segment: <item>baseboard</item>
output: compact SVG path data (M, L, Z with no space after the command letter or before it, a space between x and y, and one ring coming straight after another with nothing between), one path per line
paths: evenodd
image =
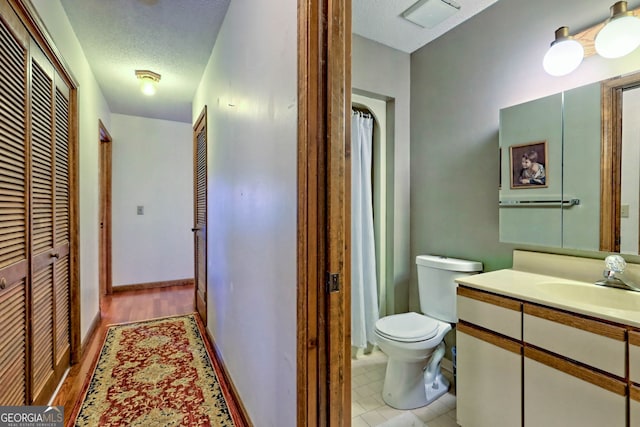
M166 281L132 284L113 286L112 290L113 293L130 291L150 289L177 286L185 286L194 285L195 282L193 278L188 279L182 279Z
M208 328L204 327L206 333L206 337L213 351L213 357L215 357L217 364L227 385L229 390L232 395L238 409L239 414L245 426L252 427L253 425L251 422L247 412L240 398L240 396L229 374L215 341Z
M87 347L91 342L98 329L101 322L101 314L99 311L94 318L85 337L84 338L81 343L80 353L78 356L78 361L82 360L82 358L85 353Z

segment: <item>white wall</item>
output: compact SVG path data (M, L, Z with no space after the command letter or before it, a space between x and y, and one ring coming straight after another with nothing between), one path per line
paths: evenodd
M194 278L193 248L193 158L192 125L186 123L117 114L113 114L109 131L113 139L112 150L112 226L112 238L113 286ZM137 206L142 206L144 215L137 215Z
M389 307L390 312L407 312L409 301L409 280L416 264L410 258L410 234L409 229L410 207L409 201L410 163L409 153L410 135L410 55L354 34L352 44L352 86L354 93L384 100L387 104L387 112L389 137L393 142L393 151L389 152L387 158L392 164L393 175L388 179L391 203L388 207L391 223L388 236L392 241L391 261L388 266L393 290L388 295L393 302L394 307ZM371 71L375 63L375 72Z
M59 1L43 0L31 0L79 86L78 92L79 112L79 169L80 193L79 197L80 211L80 293L81 315L81 337L85 338L94 319L99 312L98 250L99 228L98 216L99 208L99 180L98 176L99 164L99 142L98 119L102 120L106 127L110 129L111 113L64 11Z
M193 103L193 118L198 117L204 106L208 107L208 327L251 419L257 425L268 427L294 426L296 422L296 315L297 111L297 11L295 2L288 0L232 1Z

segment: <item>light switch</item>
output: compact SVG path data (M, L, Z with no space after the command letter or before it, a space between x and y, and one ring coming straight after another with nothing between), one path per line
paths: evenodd
M137 215L144 215L144 206L137 206Z
M628 218L629 216L629 205L625 204L622 204L621 207L620 212L620 216L623 218Z

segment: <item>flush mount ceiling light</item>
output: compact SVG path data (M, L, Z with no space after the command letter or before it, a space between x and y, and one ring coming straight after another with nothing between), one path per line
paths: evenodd
M453 1L451 0L419 0L400 15L411 22L424 28L433 28L460 10L461 6Z
M160 81L161 75L151 71L147 70L136 70L135 73L137 77L140 81L140 86L142 93L148 96L155 95L157 88L157 83Z
M543 67L548 74L555 76L562 76L570 73L578 68L584 57L584 49L582 45L571 37L567 27L561 27L555 31L555 39L551 44L551 46L545 55L543 61Z
M628 11L626 1L617 1L610 9L610 17L605 21L572 36L569 33L567 27L562 27L556 30L556 40L552 43L543 60L543 66L546 72L555 76L565 75L576 69L580 65L582 58L597 54L605 58L616 58L624 56L630 53L640 46L640 8Z
M611 17L605 22L605 26L599 31L595 39L595 49L600 56L607 58L618 58L627 55L640 46L640 19L632 14L634 13L627 10L627 1L619 1L610 7Z

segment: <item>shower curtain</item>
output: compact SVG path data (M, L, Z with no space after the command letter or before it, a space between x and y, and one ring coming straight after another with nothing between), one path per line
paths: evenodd
M360 348L367 348L367 342L375 344L375 323L379 317L376 272L371 173L373 136L373 119L370 114L352 111L351 156L351 201L352 205L351 216L351 269L352 273L351 282L351 294L352 298L351 317L352 346Z

